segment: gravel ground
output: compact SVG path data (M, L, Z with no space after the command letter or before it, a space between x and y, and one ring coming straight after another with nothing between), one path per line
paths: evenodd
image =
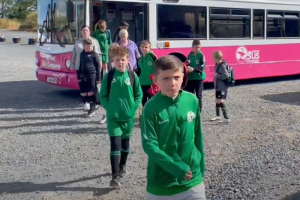
M37 82L35 78L34 53L36 47L32 46L0 43L0 83L0 200L16 199L21 200L77 200L135 200L144 199L146 182L145 175L146 169L145 155L141 148L139 127L135 127L131 144L132 152L129 159L129 175L124 179L122 191L113 191L107 186L110 179L109 148L109 142L105 125L99 125L102 110L92 119L84 119L79 96L76 91L63 89ZM300 153L300 125L299 118L300 92L300 81L294 80L240 85L230 89L227 103L233 122L229 124L212 123L207 120L214 115L214 93L210 88L204 92L205 104L204 111L202 115L205 138L206 158L206 168L205 182L207 190L207 199L218 200L236 199L279 200L300 200Z

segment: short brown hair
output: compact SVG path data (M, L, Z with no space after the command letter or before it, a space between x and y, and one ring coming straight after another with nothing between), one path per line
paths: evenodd
M142 42L141 40L141 45L149 45L151 49L151 42L148 40L143 40Z
M106 21L104 20L100 20L96 23L101 26L106 26Z
M213 58L215 58L217 60L222 60L223 58L223 53L220 51L214 51L213 54Z
M92 45L93 44L91 39L88 38L83 40L83 45Z
M127 47L123 46L114 46L116 47L112 49L111 52L113 56L122 56L122 57L124 56L129 57L129 51Z
M193 40L192 46L198 45L202 45L201 44L200 40Z
M176 71L181 69L182 71L183 69L183 65L180 59L173 55L169 55L161 57L155 61L154 71L155 75L158 75L160 69L161 70L165 71L168 70L176 70Z

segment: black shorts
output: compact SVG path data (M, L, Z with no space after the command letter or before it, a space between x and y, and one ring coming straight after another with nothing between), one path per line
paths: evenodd
M215 95L216 99L226 99L227 97L227 91L216 91Z
M82 93L95 92L96 90L96 78L81 78L79 83L80 93Z

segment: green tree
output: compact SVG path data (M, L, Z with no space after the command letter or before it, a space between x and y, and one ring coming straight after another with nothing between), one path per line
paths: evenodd
M1 18L3 18L9 15L13 4L15 2L12 0L0 0L0 6L1 6L0 10L0 14Z
M10 10L9 17L12 18L19 19L17 20L23 21L25 20L27 15L31 12L36 10L37 8L37 0L14 0L13 4Z

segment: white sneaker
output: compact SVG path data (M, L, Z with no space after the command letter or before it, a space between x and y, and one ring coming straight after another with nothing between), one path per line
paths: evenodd
M101 118L100 124L102 124L106 123L107 120L106 115L103 115L102 120Z
M84 106L84 110L86 111L90 110L90 104L89 103L85 103Z
M221 117L219 116L217 116L213 118L210 120L213 121L221 120Z
M223 122L226 123L230 123L230 119L224 119Z

